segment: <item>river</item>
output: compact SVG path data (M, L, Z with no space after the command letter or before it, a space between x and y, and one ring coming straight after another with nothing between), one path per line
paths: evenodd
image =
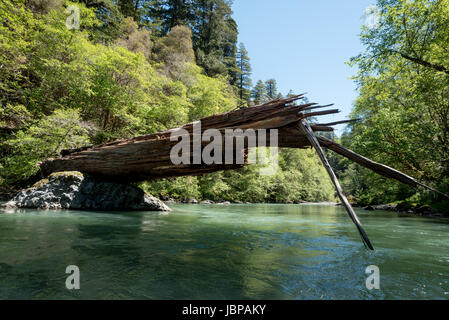
M0 299L432 299L449 299L449 219L401 216L394 213L357 210L376 251L371 253L365 249L356 230L343 208L323 205L174 205L175 212L167 214L135 212L106 213L96 212L23 210L19 213L0 213ZM77 265L80 271L80 290L69 291L65 285L68 265ZM380 271L380 290L366 288L366 268L371 265L378 266Z

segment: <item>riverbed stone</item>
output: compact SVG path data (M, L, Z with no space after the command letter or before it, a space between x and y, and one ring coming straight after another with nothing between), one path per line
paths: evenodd
M231 202L227 201L222 202L216 203L218 205L231 205Z
M413 213L414 211L414 206L411 205L405 202L403 202L398 204L397 204L395 209L396 209L397 212L402 212Z
M9 209L20 208L51 209L59 210L64 209L78 210L119 211L171 211L171 209L160 200L152 196L147 194L141 189L132 185L101 181L78 172L62 172L52 174L46 179L40 181L30 188L20 192L11 200L2 206Z

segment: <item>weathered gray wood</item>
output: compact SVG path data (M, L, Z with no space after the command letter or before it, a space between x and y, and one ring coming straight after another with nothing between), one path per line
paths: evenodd
M318 106L314 106L308 107L303 109L302 111L309 111L318 109L327 108L333 106L334 106L334 104L330 104L328 105Z
M326 126L314 125L311 126L313 131L316 132L334 132L334 128Z
M302 111L298 113L301 119L305 119L306 118L320 116L333 114L340 113L340 110L338 109L333 109L329 110L316 112L305 113Z
M323 151L318 140L313 132L312 128L307 121L303 119L300 121L299 125L302 130L307 137L310 143L315 149L319 157L326 169L336 189L338 195L346 209L351 219L356 226L361 236L364 243L370 250L374 250L374 249L356 214L351 205L347 199L339 182Z
M323 126L333 126L342 124L346 124L356 122L362 120L360 119L351 119L349 120L344 120L330 123L322 124L318 124L316 125Z

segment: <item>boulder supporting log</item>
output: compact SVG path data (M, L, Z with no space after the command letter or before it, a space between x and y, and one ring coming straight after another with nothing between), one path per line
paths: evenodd
M30 188L19 192L13 199L2 206L3 208L15 210L24 208L62 210L68 209L75 210L98 211L171 211L171 209L158 199L147 194L141 189L128 184L122 184L100 181L91 177L84 175L79 172L62 172L52 174L46 179L40 181Z

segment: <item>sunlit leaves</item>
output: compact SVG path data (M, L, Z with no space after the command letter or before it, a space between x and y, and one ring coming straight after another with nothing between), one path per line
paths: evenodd
M449 75L441 69L449 66L447 62L449 58L448 44L449 30L448 10L449 4L448 0L379 0L378 5L381 16L379 28L363 28L361 38L367 50L352 60L359 68L359 73L355 79L358 83L360 94L356 102L353 117L364 119L361 123L354 125L349 144L357 151L376 160L408 173L417 178L431 184L440 185L449 171ZM397 183L383 180L364 171L360 171L371 183L361 187L362 192L358 196L378 202L408 198L411 191L400 187ZM385 193L380 192L382 188L389 191Z

